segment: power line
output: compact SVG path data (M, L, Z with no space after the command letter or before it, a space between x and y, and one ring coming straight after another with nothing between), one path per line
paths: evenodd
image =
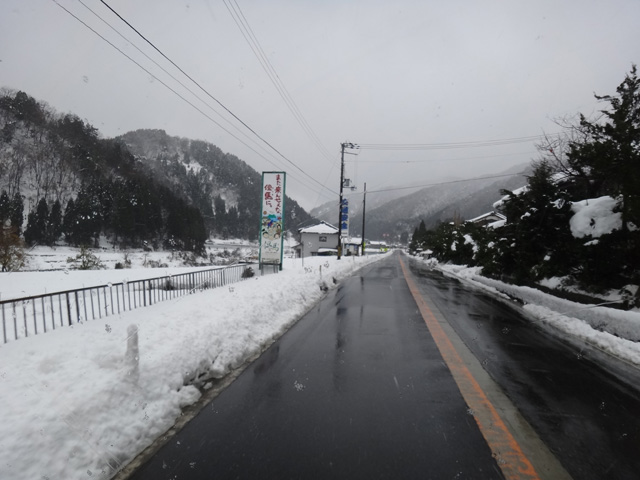
M223 0L226 7L238 28L256 57L265 72L297 122L302 128L312 141L321 154L330 160L331 155L316 134L302 113L270 61L242 10L236 0Z
M221 120L225 121L228 125L236 130L240 134L259 148L263 148L254 139L250 137L239 128L213 108L212 106L200 97L181 81L174 76L161 65L142 50L97 13L88 6L81 0L78 0L80 4L81 4L102 22L145 57L159 68L172 79L179 84L202 103L213 111Z
M423 188L431 186L435 186L458 183L481 180L498 178L505 177L510 177L518 175L524 175L528 172L519 172L511 174L506 174L490 176L473 178L460 180L455 180L451 181L434 183L421 185L417 185L375 190L367 190L367 193L377 193L390 191L412 189L419 188Z
M518 137L512 138L481 141L475 141L440 143L410 144L367 144L359 143L361 149L372 150L430 150L449 149L472 148L498 146L529 142L543 139L546 135L538 135L534 136ZM559 134L549 134L545 137L553 136Z
M139 36L163 57L191 81L195 85L219 105L228 113L275 152L283 159L322 188L326 189L334 193L324 185L320 184L316 179L307 173L284 155L270 143L260 135L246 123L236 115L203 87L157 47L117 12L104 0L99 1L104 5Z
M505 154L495 155L476 156L470 157L463 157L440 159L430 159L408 160L359 160L358 158L357 162L362 163L371 163L394 164L424 163L438 161L456 161L463 160L482 159L487 158L510 157L517 155L525 155L534 154L538 152L532 152L528 151L526 152L522 152Z
M209 120L257 155L265 160L270 164L279 169L281 167L249 145L223 126L210 116L195 105L174 89L147 69L134 59L128 55L114 44L61 4L56 0L51 0L57 5L75 19L125 57L136 65L146 73L159 82L166 88ZM310 178L327 190L329 190L333 195L337 195L337 193L320 184L311 177ZM319 191L309 186L309 188L320 195ZM293 178L297 178L294 175L290 174ZM304 171L301 172L308 176Z

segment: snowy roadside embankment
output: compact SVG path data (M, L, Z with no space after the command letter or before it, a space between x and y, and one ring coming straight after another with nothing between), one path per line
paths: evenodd
M282 272L160 303L153 306L62 329L0 346L0 479L63 479L108 478L173 425L183 407L196 401L201 393L191 382L197 377L222 377L260 351L283 333L323 296L322 286L329 288L361 267L384 256L305 259L305 269L299 260L286 263Z
M225 268L212 265L207 267L190 267L142 268L114 270L72 270L29 272L0 272L0 300L7 300L50 293L96 286L129 282L146 279L171 276L186 273L192 273L202 270L209 270L217 268Z
M593 305L586 305L559 298L532 288L513 285L484 277L479 274L479 268L447 264L439 264L433 260L426 260L432 267L477 287L499 295L518 299L525 303L524 307L531 315L565 333L579 338L609 353L634 364L640 367L640 316L640 312L632 311L625 311Z

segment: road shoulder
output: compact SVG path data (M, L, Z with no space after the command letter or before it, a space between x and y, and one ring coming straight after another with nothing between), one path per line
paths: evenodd
M525 458L522 465L516 465L514 455L498 451L494 453L504 471L509 461L514 461L513 475L517 475L518 470L527 470L527 460L537 477L530 472L521 477L517 476L511 476L504 472L507 478L539 478L545 480L568 480L572 478L561 465L498 385L484 369L479 361L467 347L448 322L426 291L413 280L411 272L400 259L405 278L414 296L418 294L421 298L416 298L418 305L422 303L426 310L423 316L432 315L434 321L444 333L460 359L483 393L516 443ZM491 424L491 419L487 417L486 422ZM480 423L481 419L476 416L476 420ZM474 416L481 413L474 412Z

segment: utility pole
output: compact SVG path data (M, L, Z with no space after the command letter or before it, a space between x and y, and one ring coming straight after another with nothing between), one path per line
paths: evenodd
M344 172L344 162L345 148L354 149L360 148L356 145L351 143L344 142L346 143L341 143L341 166L340 183L339 206L339 215L338 236L337 255L337 259L340 260L342 253L342 226L343 204L343 188L345 183ZM354 190L356 186L352 186L351 189ZM352 154L354 153L346 152L348 154Z
M339 203L338 232L337 259L340 260L342 252L342 219L343 197L344 173L344 153L346 144L342 142L341 147L341 162L340 185Z
M366 203L366 181L364 184L363 209L362 212L362 232L361 251L361 255L364 256L365 252L365 225Z

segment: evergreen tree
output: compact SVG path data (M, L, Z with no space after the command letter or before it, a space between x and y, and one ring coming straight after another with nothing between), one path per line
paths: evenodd
M89 193L85 190L81 190L78 194L75 203L75 223L72 227L72 236L74 245L83 245L87 246L97 243L101 230L102 224L100 212L102 208L97 198Z
M47 243L47 235L49 219L49 208L45 198L41 198L37 205L36 212L36 226L38 237L38 242Z
M416 227L413 232L409 246L409 253L413 255L417 254L418 242L418 227Z
M70 199L67 204L63 218L62 227L62 232L65 238L65 241L69 244L76 244L74 237L75 227L77 220L77 215L75 205L75 201L72 199Z
M597 195L609 195L615 198L619 197L623 223L623 230L628 230L630 221L636 226L640 226L640 80L637 76L637 70L635 64L617 89L617 96L596 96L597 100L609 102L610 108L602 111L605 121L600 123L592 122L581 115L579 129L584 135L586 140L575 141L570 144L567 155L570 166L577 171L582 172L594 187L592 192Z
M509 223L500 229L499 237L506 240L499 240L498 249L500 267L493 266L502 274L513 275L517 282L525 282L567 271L574 264L575 256L570 253L575 242L570 232L569 221L571 215L569 198L566 189L553 178L553 172L548 163L542 162L534 167L534 171L528 179L527 189L517 194L507 191L501 192L509 197L504 203L502 209Z
M24 219L24 202L23 198L19 193L15 193L14 197L11 203L10 218L11 226L15 228L17 233L20 234L21 232Z
M224 199L223 200L219 194L214 199L215 228L216 233L223 235L224 239L228 237L228 228L226 207L226 203Z
M0 195L0 225L4 225L4 223L10 220L11 216L12 204L6 191L4 189Z
M46 241L47 245L54 245L59 238L62 232L62 208L59 200L56 200L52 206L47 227L47 237Z

